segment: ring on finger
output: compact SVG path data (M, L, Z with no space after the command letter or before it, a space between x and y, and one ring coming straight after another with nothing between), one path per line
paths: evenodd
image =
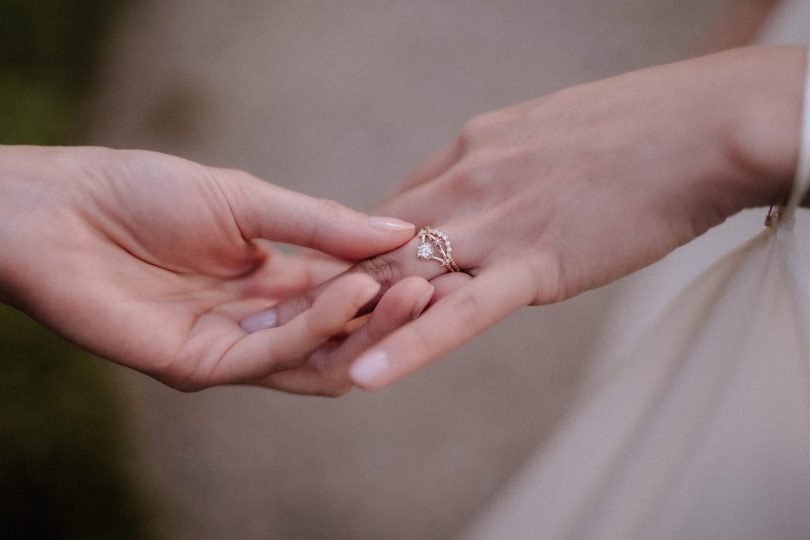
M452 255L453 249L451 243L446 234L429 226L425 226L418 232L419 244L417 247L417 259L425 261L434 260L442 266L452 272L459 272L460 270Z

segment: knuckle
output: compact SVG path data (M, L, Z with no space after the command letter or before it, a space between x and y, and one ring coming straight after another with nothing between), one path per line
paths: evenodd
M449 197L458 197L460 193L464 193L465 197L475 199L491 208L492 204L491 199L496 190L502 200L506 200L520 188L520 183L512 184L501 181L504 177L520 174L527 168L527 162L532 156L524 149L482 149L468 154L448 171L443 186ZM522 196L519 200L526 200Z
M208 174L208 178L212 180L218 186L223 189L231 204L235 204L248 207L247 201L253 196L251 188L259 181L256 177L240 169L224 169L206 168L205 170Z
M345 220L348 214L352 214L350 210L339 202L328 199L318 199L317 206L319 213L325 219L317 219L309 220L307 225L301 231L309 244L316 249L323 251L323 249L329 247L326 239L332 236L331 224L337 221Z
M453 194L464 193L468 195L484 191L491 185L496 176L496 168L493 163L491 158L485 157L480 157L476 158L467 158L455 166L448 176L448 183L447 187Z
M474 184L474 179L476 172L469 162L465 161L460 163L454 167L449 176L449 188L455 192L466 190L468 186Z
M380 256L362 261L358 266L358 270L367 274L373 278L382 285L383 289L389 287L400 279L402 271L401 264L398 260L391 256Z
M498 129L501 124L501 114L497 111L493 111L477 115L468 120L462 128L460 137L465 146L479 142L480 140Z
M327 215L333 216L337 216L342 215L346 213L347 209L344 205L336 201L328 199L319 199L321 208Z

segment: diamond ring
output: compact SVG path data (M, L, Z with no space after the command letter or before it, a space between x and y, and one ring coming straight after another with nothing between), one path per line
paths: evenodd
M461 271L459 267L453 258L451 243L446 234L439 231L428 226L421 229L418 234L420 243L417 247L417 258L424 261L433 260L439 262L441 266L453 272Z

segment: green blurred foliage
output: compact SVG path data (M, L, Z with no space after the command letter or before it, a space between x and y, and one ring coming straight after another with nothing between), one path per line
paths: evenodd
M139 539L153 537L148 523L144 496L133 476L131 464L132 452L127 446L126 427L119 396L105 374L101 361L70 345L11 308L0 306L0 443L0 528L3 538L24 538Z
M110 21L122 8L124 0L0 0L0 105L0 144L68 144L76 141L82 130L81 114L88 89L92 84L94 69L102 52Z
M135 476L122 401L108 377L102 361L68 344L17 311L0 305L0 535L5 539L63 539L147 539L155 536L143 487ZM117 0L0 0L0 144L76 144L83 130L82 115L111 22L125 2Z

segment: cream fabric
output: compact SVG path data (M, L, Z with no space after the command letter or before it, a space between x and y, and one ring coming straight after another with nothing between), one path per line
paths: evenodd
M763 230L764 209L743 213L626 281L622 300L607 317L595 367L573 412L547 447L542 448L517 479L473 527L468 536L473 539L787 539L810 538L810 296L810 212L798 210L795 223ZM764 41L806 43L810 30L810 2L786 1L763 32Z

